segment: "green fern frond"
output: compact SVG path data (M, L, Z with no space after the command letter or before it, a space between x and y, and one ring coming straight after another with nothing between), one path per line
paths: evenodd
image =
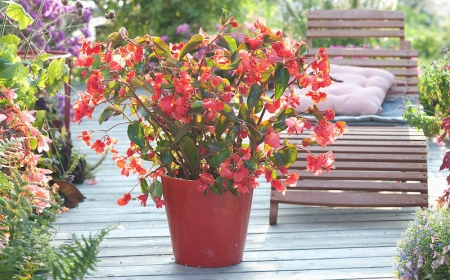
M95 270L96 266L99 261L97 256L99 252L99 248L100 244L108 233L118 226L111 226L102 230L98 233L94 235L90 234L89 237L81 236L81 241L74 233L69 241L59 247L59 252L55 252L55 255L53 259L50 263L52 275L52 279L71 279L75 280L82 279L91 271Z

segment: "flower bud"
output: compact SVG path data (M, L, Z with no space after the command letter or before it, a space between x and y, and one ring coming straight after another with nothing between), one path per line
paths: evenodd
M69 5L68 4L68 0L62 0L61 3L65 6Z
M110 10L109 13L106 13L105 16L106 19L110 19L111 20L115 18L115 12L114 10Z
M77 9L82 9L83 8L83 4L79 1L76 1L75 6Z

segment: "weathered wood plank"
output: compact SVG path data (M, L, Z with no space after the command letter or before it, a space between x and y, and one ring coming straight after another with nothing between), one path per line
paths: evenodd
M326 10L308 11L307 15L308 19L313 19L346 20L354 20L357 18L362 18L368 20L374 19L393 20L399 20L404 21L404 13L400 11L375 10L349 9L347 10Z
M389 207L394 206L398 207L413 206L417 206L428 207L428 196L425 194L395 194L389 193L387 194L367 192L320 192L298 191L287 190L285 196L275 191L272 191L271 198L271 203L287 203L309 205L315 205L335 207L343 206L348 207Z

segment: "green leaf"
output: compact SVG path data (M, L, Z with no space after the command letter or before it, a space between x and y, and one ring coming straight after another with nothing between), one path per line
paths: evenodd
M238 123L240 121L236 116L233 110L232 111L228 104L224 104L224 108L222 112L221 110L220 113L231 121L235 123Z
M102 125L102 123L110 117L116 112L116 108L112 106L106 106L103 111L99 117L99 124Z
M200 162L198 152L197 154L197 149L194 142L190 137L184 136L180 141L180 147L182 151L187 158L187 160L192 169L196 169L200 166Z
M226 36L223 36L223 38L225 41L227 45L227 49L231 52L235 52L237 48L237 45L235 39L228 35L224 35Z
M2 78L11 79L17 76L16 73L20 65L20 63L5 63L1 65L4 67L1 67L3 71L2 72Z
M219 195L223 194L222 190L219 185L217 181L216 181L212 187L212 191L213 190L215 194Z
M154 89L153 85L146 81L144 77L140 76L135 76L130 79L131 84L137 87L142 88L149 92L153 94L154 93Z
M213 156L209 163L212 167L216 167L216 168L220 167L220 164L224 162L224 161L230 157L230 151L227 149L225 149Z
M162 183L158 180L154 180L151 184L150 186L152 197L161 197L163 192L163 187Z
M44 123L44 122L46 118L46 111L44 110L38 110L36 113L36 121L32 125L40 130L42 130Z
M165 58L169 57L171 54L170 50L167 44L159 37L152 37L153 40L152 40L156 53Z
M190 38L190 39L184 46L181 50L179 54L178 60L182 60L183 57L198 46L204 41L204 37L202 35L198 34L194 35Z
M231 121L225 116L224 117L223 115L219 117L215 128L215 134L218 138L219 137L224 133Z
M173 156L171 152L167 150L166 151L162 151L161 156L162 161L165 166L169 166L172 162Z
M218 152L227 148L228 146L229 145L222 141L214 141L212 142L207 144L207 147L211 150L209 151L214 152L212 153Z
M295 115L295 110L292 108L286 108L277 118L273 125L273 128L275 132L279 132L284 130L288 127L287 126L285 122L286 119Z
M145 149L146 143L144 131L142 123L135 120L128 126L127 133L130 140L131 141L140 147L141 151Z
M285 164L285 159L283 154L279 152L275 152L277 153L274 153L274 155L276 162L278 166L284 166Z
M227 10L223 8L222 9L221 24L223 25L228 21L230 14L231 13Z
M240 126L241 125L237 124L235 125L234 125L233 129L230 129L227 134L226 137L226 143L230 143L234 141L236 138L238 134Z
M168 57L166 61L166 62L169 67L180 68L183 66L181 64L176 58L172 57Z
M287 87L289 80L289 72L282 64L278 64L276 68L274 77L275 87L275 100L279 99L283 94Z
M50 84L52 84L56 81L59 81L63 79L64 75L65 72L66 74L66 68L65 59L61 58L62 59L53 59L50 63L50 64L48 68L48 79Z
M302 57L309 53L309 49L306 43L302 43L304 44L301 44L299 48L297 49L296 54L297 57Z
M262 94L262 88L257 84L255 84L251 87L249 95L247 99L248 110L251 110L258 102L259 101Z
M191 132L194 127L194 125L192 124L186 124L179 130L174 140L172 145L175 146L187 133Z
M2 36L4 37L0 37L0 45L3 44L12 44L16 46L18 46L20 42L20 38L14 35L9 34L7 35Z
M150 188L146 179L141 179L140 184L140 189L142 193L146 195L147 194L150 192Z
M34 150L38 147L38 142L36 138L30 138L30 147L33 151Z
M204 101L200 100L199 100L192 103L190 108L189 115L200 115L203 110L203 105Z
M33 18L25 11L21 5L12 2L7 1L9 2L4 1L9 4L5 12L7 16L16 21L19 22L19 27L20 29L24 29L26 28L34 22Z
M265 44L266 43L271 44L276 42L281 41L281 37L280 37L276 35L270 34L272 35L264 35L263 39Z
M285 167L288 168L294 163L296 162L298 152L295 146L291 144L286 148L284 148L281 150L284 156L285 162Z

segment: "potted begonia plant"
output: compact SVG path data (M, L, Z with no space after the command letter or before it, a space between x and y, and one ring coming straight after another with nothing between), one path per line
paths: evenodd
M100 108L99 123L104 124L110 117L122 117L127 126L127 133L131 143L125 153L115 149L116 140L110 137L107 130L86 131L80 136L84 142L98 153L103 153L108 146L113 158L123 175L137 174L142 193L137 197L144 207L149 197L160 207L165 204L176 262L184 265L208 267L232 265L242 260L253 190L258 185L257 178L261 176L274 188L282 192L290 185L297 184L298 174L288 174L287 168L296 161L298 149L306 151L309 144L317 143L323 146L333 143L345 129L345 122L333 123L334 111L319 112L314 105L302 114L294 109L301 102L296 94L284 92L292 83L311 88L309 96L325 96L321 89L332 83L326 51L322 48L317 55L309 55L307 44L283 38L280 32L274 32L259 21L255 21L255 31L245 36L245 42L239 45L227 31L239 25L225 9L221 19L221 28L213 36L201 30L186 42L166 44L159 36L145 35L133 39L128 37L125 27L112 34L106 42L92 42L85 40L75 65L86 68L83 72L87 86L74 104L74 122L80 122L84 117L91 119L95 109ZM333 168L333 153L316 156L310 153L308 157L308 170L314 171ZM314 126L309 137L305 138L302 145L295 145L283 140L279 133L286 130L290 134L300 134ZM131 190L118 199L118 205L126 205L131 199ZM233 79L229 80L216 74L216 70L232 71ZM311 63L306 63L305 58L311 58ZM273 81L273 88L267 87Z

